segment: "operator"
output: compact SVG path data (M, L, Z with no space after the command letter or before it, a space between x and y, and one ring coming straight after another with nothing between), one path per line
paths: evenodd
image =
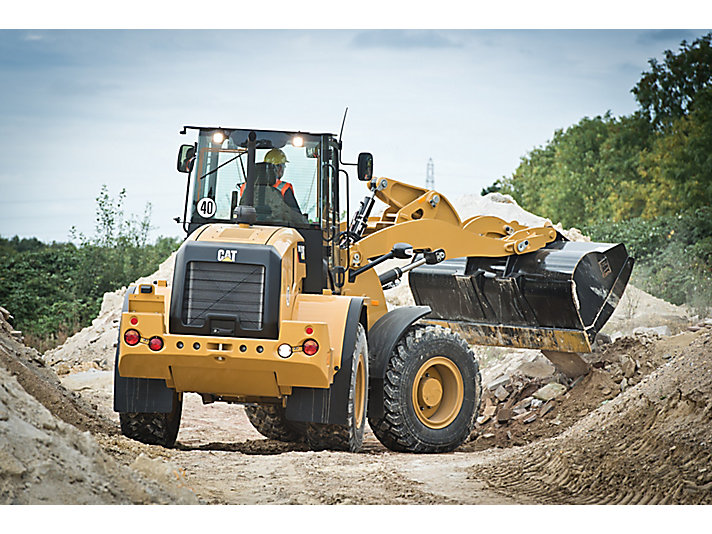
M265 156L263 161L274 165L276 170L277 176L276 182L272 186L279 191L287 205L301 214L301 211L297 202L292 184L286 181L281 180L285 172L286 164L288 160L286 156L282 150L277 148L272 148ZM240 196L244 192L246 184L242 184L240 188Z

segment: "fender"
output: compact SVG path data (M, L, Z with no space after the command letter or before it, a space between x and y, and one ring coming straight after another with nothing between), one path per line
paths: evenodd
M366 328L364 301L363 297L352 297L347 313L345 330L343 338L341 364L339 369L330 388L316 388L294 387L291 395L287 397L285 416L287 420L298 422L309 422L347 425L347 410L350 387L350 373L352 366L352 350L355 343L358 323L362 323Z
M121 339L121 331L119 326L119 335L117 343L114 367L114 411L119 412L146 413L171 413L173 406L173 389L167 387L164 379L150 379L119 376L118 364ZM135 291L136 287L132 286L127 291L123 305L122 312L128 312L129 295Z
M407 330L413 323L431 312L431 308L427 306L409 306L397 308L389 312L378 320L368 333L369 361L369 369L370 373L369 382L368 417L373 418L382 417L384 412L383 401L383 391L387 364L392 352Z

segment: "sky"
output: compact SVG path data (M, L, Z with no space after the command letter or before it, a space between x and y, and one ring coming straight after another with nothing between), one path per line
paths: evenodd
M178 146L196 139L178 134L183 125L338 132L346 106L349 110L343 134L344 161L355 161L360 151L373 153L375 174L424 186L428 159L434 159L435 189L452 198L480 191L501 177L511 175L527 152L551 139L555 130L610 111L615 116L630 114L638 108L630 91L653 57L661 58L665 49L677 50L682 39L691 41L709 31L677 29L595 30L445 30L406 29L218 30L106 30L0 29L0 140L5 154L0 160L0 236L37 237L44 241L67 241L71 226L88 235L94 231L96 198L104 183L113 197L126 188L128 212L141 215L148 201L152 206L153 235L184 235L172 218L183 215L186 176L175 169ZM352 181L352 208L366 192L364 184Z

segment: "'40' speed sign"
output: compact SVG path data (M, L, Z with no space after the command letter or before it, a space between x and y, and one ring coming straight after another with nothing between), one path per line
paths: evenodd
M201 217L206 218L210 218L214 216L216 212L217 207L215 201L211 198L205 197L200 199L197 205L197 211Z

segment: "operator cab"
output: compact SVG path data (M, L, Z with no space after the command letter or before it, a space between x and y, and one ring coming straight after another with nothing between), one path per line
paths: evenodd
M329 271L334 268L333 259L337 240L329 237L338 234L339 216L338 188L339 148L334 135L326 133L314 133L185 126L181 133L186 134L188 130L197 130L198 138L194 145L181 145L178 156L178 171L189 174L183 225L189 235L204 224L245 222L266 226L290 227L298 230L305 240L307 260L307 278L304 285L304 292L320 292L329 286Z

